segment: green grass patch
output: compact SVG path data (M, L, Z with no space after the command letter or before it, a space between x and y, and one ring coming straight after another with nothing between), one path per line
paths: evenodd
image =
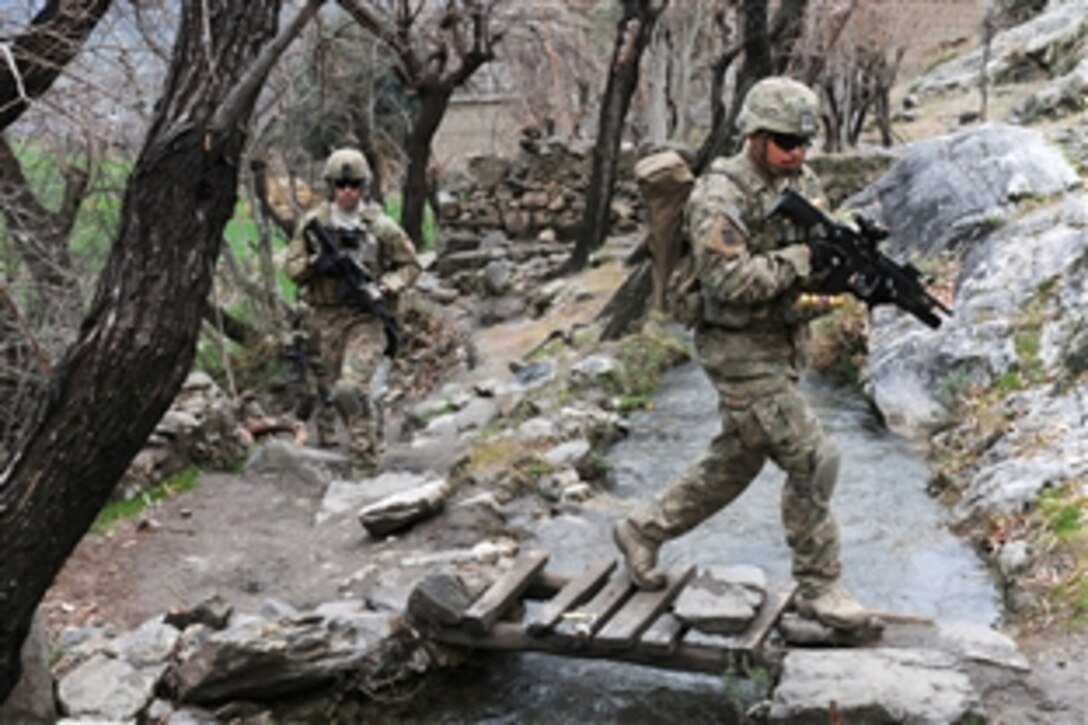
M422 228L423 242L422 246L423 250L434 249L438 235L438 223L429 205L425 205ZM387 197L384 205L386 214L401 224L402 217L402 200L400 196L392 195Z
M636 334L625 337L620 343L617 352L620 368L619 373L608 381L609 392L618 398L622 405L628 405L627 410L647 407L663 373L669 368L690 359L691 353L685 345L665 328L657 325L647 324Z
M198 485L200 472L196 467L190 466L171 476L161 483L148 489L129 499L111 503L101 510L92 525L91 531L100 534L110 533L122 521L132 519L153 504L184 492L192 490Z

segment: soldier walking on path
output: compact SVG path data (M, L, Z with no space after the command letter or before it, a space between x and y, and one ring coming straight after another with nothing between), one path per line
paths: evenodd
M373 203L364 198L370 174L364 155L353 148L335 150L327 159L324 174L328 199L303 217L289 245L285 265L287 275L298 284L300 301L304 304L307 367L316 380L318 391L316 428L320 447L337 447L337 417L347 428L354 467L359 475L372 475L378 468L382 448L379 402L371 399L370 384L384 352L395 353L395 297L415 282L421 271L412 242L402 228Z
M822 202L823 194L813 172L804 164L806 149L818 129L818 100L813 90L791 79L775 76L756 83L746 96L737 122L747 139L743 151L730 158L717 158L695 184L685 210L685 229L692 246L702 297L702 312L695 329L696 356L719 394L721 428L704 457L641 512L617 523L613 533L634 584L645 590L664 588L667 577L656 568L659 549L664 542L686 533L741 495L769 459L788 474L782 493L782 520L793 558L792 573L798 584L796 603L800 613L839 629L854 629L867 625L869 616L840 583L839 534L829 504L839 468L839 456L797 387L806 365L810 321L837 306L834 299L810 294L835 260L831 246L805 239L801 229L782 219L767 219L766 212L779 191L790 187L812 201Z

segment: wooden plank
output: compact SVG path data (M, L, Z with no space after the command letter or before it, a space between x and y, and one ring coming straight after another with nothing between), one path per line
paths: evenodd
M789 586L773 593L769 593L760 611L746 632L736 636L737 648L743 650L753 650L760 647L768 634L792 600L797 590L797 583L792 581Z
M538 636L554 628L568 609L581 603L594 594L617 567L617 561L613 559L600 562L588 568L581 574L572 579L550 600L542 608L527 624L527 632Z
M669 574L666 586L658 591L640 591L630 598L621 610L616 613L594 637L594 646L606 649L625 649L635 646L639 636L671 603L695 573L694 565L686 568Z
M477 600L466 611L462 620L466 628L477 634L487 632L511 605L519 599L521 595L529 586L534 578L544 567L549 557L546 552L535 550L528 552L517 561L512 569L501 577Z
M562 621L554 628L555 634L576 642L584 642L600 629L612 614L621 607L634 588L625 571L621 571L618 576L614 576L590 601L577 609L562 613Z
M654 621L643 633L638 644L640 650L652 655L669 655L674 653L684 631L685 624L670 612L665 612Z
M666 655L653 655L636 648L621 650L605 651L586 645L586 640L563 635L554 631L538 636L529 635L519 623L499 621L487 633L473 634L459 627L439 627L427 633L435 640L451 645L491 650L514 651L533 651L586 659L606 659L677 671L696 672L720 675L736 653L718 647L680 643L673 653Z

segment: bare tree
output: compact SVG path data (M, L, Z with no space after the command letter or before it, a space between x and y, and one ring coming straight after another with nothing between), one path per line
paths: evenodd
M0 476L0 610L0 699L5 699L18 680L20 648L39 600L176 394L189 369L223 229L234 210L241 154L253 105L269 69L288 42L316 12L321 0L312 0L275 39L280 0L207 0L185 3L166 86L125 193L120 227L81 332L53 373L48 396L42 401L27 435Z
M494 27L494 8L498 0L447 0L439 13L429 19L421 16L427 4L418 2L415 7L407 0L391 0L392 11L379 8L377 3L360 0L338 0L339 4L362 26L386 44L399 59L398 69L403 82L415 92L419 106L407 141L408 163L403 186L401 224L416 244L421 243L424 212L429 195L428 172L432 141L445 114L454 90L461 85L481 66L494 58L494 47L503 34Z
M581 220L574 250L563 270L568 273L583 269L588 262L590 253L603 243L609 227L612 196L625 120L632 96L638 84L640 60L651 39L657 19L667 5L667 0L623 0L622 13L616 27L615 41L599 117L596 143L593 149L591 173L587 189L585 209Z
M0 64L0 130L7 128L26 110L32 100L42 95L53 85L63 69L75 56L84 42L110 6L110 0L49 0L33 19L29 27L4 50L4 62Z
M769 75L783 72L792 55L794 46L801 34L808 0L783 0L771 18L769 0L742 0L740 20L741 30L739 43L726 45L714 64L713 117L710 132L698 152L694 168L698 174L718 155L732 152L739 144L735 123L744 96L754 83ZM730 67L739 56L742 60L733 83L731 101L727 108L724 102L725 77ZM729 24L719 17L718 26L725 32L729 32Z
M595 104L580 89L596 86L603 77L603 64L593 40L593 24L588 8L569 3L538 6L527 3L518 9L520 16L508 23L507 37L503 44L501 62L509 77L508 92L517 99L519 116L526 124L549 130L555 134L572 137L580 135L587 121L591 119Z
M863 3L858 0L814 0L803 39L798 45L790 66L792 72L820 92L824 115L825 151L841 151L844 147L856 145L871 113L876 118L883 145L891 145L890 94L906 51L905 41L896 38L896 16L893 8L883 4Z

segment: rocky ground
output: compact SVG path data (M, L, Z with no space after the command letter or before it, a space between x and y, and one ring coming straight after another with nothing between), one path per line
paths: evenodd
M122 521L108 534L88 534L67 565L42 605L53 641L63 645L68 634L94 626L121 633L165 612L187 609L212 596L223 597L239 612L257 612L274 600L301 611L349 596L379 599L397 589L390 581L379 586L374 575L389 576L391 562L479 544L490 522L484 517L441 517L416 525L408 535L381 540L371 537L354 519L355 509L341 513L343 525L313 527L314 517L323 510L324 486L276 457L253 461L244 474L205 474L196 489L151 506L135 519ZM981 693L993 723L1081 723L1088 717L1088 705L1082 695L1088 682L1085 634L1053 629L1025 634L1020 643L1032 662L1027 675L995 671ZM508 375L509 367L554 332L588 320L603 299L601 294L545 321L519 319L479 331L475 337L481 364L474 370L459 373L461 383ZM389 459L421 471L449 463L449 451L436 451L432 460L402 444L392 446ZM589 289L603 282L588 282Z

